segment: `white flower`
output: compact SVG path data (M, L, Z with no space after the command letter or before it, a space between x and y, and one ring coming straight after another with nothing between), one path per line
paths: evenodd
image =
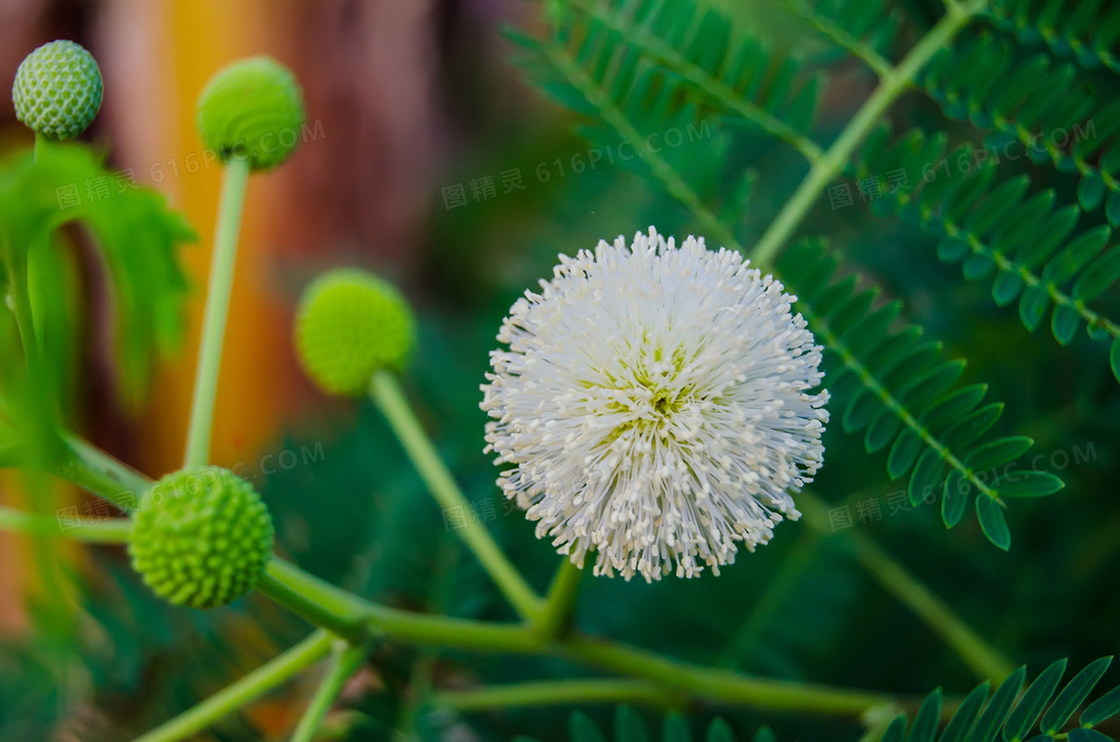
M497 337L510 348L493 351L482 406L493 419L486 427L487 451L497 452L496 463L517 465L501 473L499 487L537 522L537 537L550 536L559 551L581 567L589 550L595 551L594 574L642 575L648 582L672 571L686 578L733 561L740 540L750 549L769 540L782 517L799 518L790 492L800 489L822 465L826 392L810 393L821 380L821 350L779 282L751 267L736 251L707 251L702 240L689 237L679 248L651 228L628 247L623 237L569 257L562 255L551 279L515 302Z

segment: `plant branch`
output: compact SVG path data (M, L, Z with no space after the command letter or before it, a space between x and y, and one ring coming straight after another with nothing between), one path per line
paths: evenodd
M754 123L769 134L786 142L798 150L808 162L814 163L821 159L822 153L820 146L775 116L745 98L729 85L689 60L687 56L655 35L647 24L632 24L609 4L592 2L588 0L573 0L572 5L579 10L593 17L639 46L661 65L674 71L726 110Z
M554 639L566 632L576 601L582 570L574 564L568 558L564 558L557 570L536 625L539 636L546 641Z
M504 685L495 685L459 691L445 691L434 695L432 704L437 708L445 708L465 712L502 708L580 705L594 703L639 703L665 707L679 706L680 698L656 683L640 680L606 678L602 679L572 679L528 682Z
M553 656L656 683L687 696L753 706L761 709L855 716L872 707L900 701L886 693L759 678L670 659L644 649L574 634L551 642L540 639L531 624L507 625L416 613L375 604L321 580L276 557L271 562L260 591L309 620L323 622L323 627L346 637L377 639L383 637L407 643L476 651ZM139 476L103 454L97 454L91 464L81 457L95 450L87 446L73 446L75 462L62 470L77 475L74 481L106 483L114 491L124 482ZM143 492L148 486L141 476L135 492ZM107 472L106 467L120 470Z
M316 734L334 702L342 690L347 680L360 669L368 654L365 645L350 645L337 641L331 663L317 690L291 738L291 742L313 742Z
M55 519L33 514L25 513L0 505L0 530L9 531L39 536L68 538L87 543L98 544L119 544L128 542L131 530L131 521L121 518L99 520L92 520L64 527Z
M754 264L764 269L771 265L779 252L807 215L810 209L830 181L842 171L859 145L880 121L894 100L906 90L920 70L960 31L986 6L985 0L973 0L967 3L950 6L947 14L918 42L898 65L882 73L879 84L842 131L820 160L816 161L797 189L759 240L750 256Z
M134 742L175 742L191 738L217 721L239 709L281 684L294 675L313 664L328 654L335 639L330 633L320 629L295 646L189 710L138 738Z
M469 513L469 504L417 419L395 377L388 372L380 371L375 374L371 384L371 398L380 409L441 508L446 510L456 508ZM464 527L457 531L500 589L522 617L534 621L541 609L542 601L500 549L482 524L473 519L466 518Z
M944 640L977 675L982 680L990 679L997 685L1014 670L1014 666L997 650L992 647L943 601L898 562L869 536L854 530L848 534L859 562L884 588L915 613L928 628ZM822 534L831 534L824 503L809 491L803 491L798 499L809 525Z
M187 441L184 466L201 466L208 461L217 387L237 253L237 245L244 199L251 170L248 158L233 158L225 167L216 229L203 327L200 345Z

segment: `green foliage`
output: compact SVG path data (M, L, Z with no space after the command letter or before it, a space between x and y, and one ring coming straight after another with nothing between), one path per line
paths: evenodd
M992 131L985 140L993 153L993 161L1001 155L1017 159L1024 154L1034 163L1050 163L1060 171L1079 175L1078 199L1087 211L1105 205L1105 214L1113 226L1120 226L1120 151L1120 101L1105 99L1083 80L1071 64L1055 64L1043 53L1020 61L1009 43L981 34L938 56L922 75L922 83L950 118L970 121L979 129Z
M1027 666L1020 666L989 695L989 682L976 686L954 711L939 738L940 742L993 742L998 739L1010 742L1055 740L1058 734L1070 740L1109 740L1113 739L1092 728L1120 713L1120 685L1101 695L1087 706L1083 705L1110 665L1112 657L1103 657L1084 667L1059 691L1059 685L1067 665L1067 659L1056 660L1024 687ZM882 742L933 742L943 711L942 693L939 689L926 697L909 727L907 717L901 714L893 720L882 737ZM1076 718L1074 729L1067 729L1068 723ZM1032 736L1033 729L1039 736Z
M986 11L996 26L1015 35L1018 41L1025 44L1045 43L1054 54L1071 57L1087 68L1106 67L1114 72L1120 72L1120 57L1116 48L1120 38L1120 7L1103 0L1089 0L1077 3L1071 8L1062 3L1049 0L993 0Z
M826 251L819 241L806 240L786 251L776 267L798 297L798 307L834 365L826 380L834 400L832 408L847 433L864 432L864 446L869 453L887 450L887 471L893 479L910 473L907 491L912 506L940 496L942 519L947 528L959 523L974 492L976 512L985 535L1000 548L1009 548L1010 537L1002 510L1003 498L1042 496L1056 492L1063 484L1053 473L1015 470L1002 479L988 476L1018 459L1034 442L1022 436L994 437L988 433L1003 412L1002 403L983 403L988 388L984 384L958 385L966 364L962 360L944 360L941 343L924 339L920 326L900 324L901 301L881 303L878 290L862 288L855 274L836 280L839 257Z
M890 189L876 203L876 210L900 214L917 221L923 230L942 238L936 253L944 262L960 262L964 276L970 280L993 279L992 298L1001 307L1016 301L1023 326L1032 331L1041 325L1049 310L1051 331L1059 344L1068 345L1082 325L1091 338L1112 342L1114 347L1120 338L1120 324L1093 307L1120 278L1120 247L1115 243L1113 230L1107 225L1093 225L1077 204L1058 205L1055 191L1048 189L1029 195L1031 181L1026 174L1000 180L998 167L967 145L948 152L944 135L927 136L915 130L892 142L887 129L881 129L867 143L858 170L862 177L901 172L911 187Z
M80 223L94 236L109 277L116 329L116 355L119 366L119 393L125 402L137 402L149 377L155 355L177 347L182 327L182 301L187 290L176 252L180 244L195 237L180 215L168 208L165 196L122 179L121 174L109 170L88 150L78 145L54 145L41 148L38 154L20 153L0 164L0 253L6 266L31 264L30 285L39 340L54 363L52 378L62 378L74 348L59 347L59 343L73 343L78 317L71 304L75 293L73 275L65 269L59 243L49 236L68 223ZM87 187L108 188L107 198L85 198ZM80 203L72 203L70 192L78 194ZM8 275L9 283L22 277Z

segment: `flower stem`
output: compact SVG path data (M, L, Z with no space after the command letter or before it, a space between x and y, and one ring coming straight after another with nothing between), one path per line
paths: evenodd
M237 244L243 207L250 171L248 159L234 158L227 164L224 173L209 281L208 294L198 359L184 466L199 466L208 462L214 407L237 252Z
M867 535L854 530L847 533L853 545L857 559L880 584L914 612L933 632L941 637L982 680L989 679L998 684L1014 670L1011 663L992 647L937 596ZM830 533L824 503L809 491L803 491L799 496L799 504L805 512L808 524L822 534Z
M539 638L533 625L509 625L416 613L376 604L325 582L276 557L272 560L260 590L281 604L340 635L389 639L418 645L477 651L551 656L656 683L683 696L750 706L767 710L856 716L873 707L894 703L915 706L885 693L754 677L677 660L625 644L573 634L549 642ZM147 489L144 479L104 454L85 460L95 450L87 446L71 445L76 459L61 471L84 485L101 483L114 492L125 481L134 481L137 493ZM143 742L162 742L176 737L143 738Z
M371 397L381 410L423 479L439 504L445 510L459 508L461 512L469 512L469 504L417 419L395 377L388 372L380 371L374 375L371 385ZM465 518L465 524L458 532L500 589L523 618L534 621L541 609L542 601L503 553L483 526L473 519Z
M639 703L671 707L677 705L680 698L652 681L606 678L602 679L573 679L529 682L484 687L470 690L440 692L433 697L433 705L438 708L446 708L464 712L501 708L566 705L579 705L591 703Z
M98 544L119 544L128 542L131 532L131 521L121 518L86 522L62 528L56 520L38 515L25 513L0 505L0 530L10 531L47 537L53 536L68 538L87 543Z
M568 558L564 558L556 572L536 624L538 634L543 640L550 641L566 633L576 601L582 570L574 564Z
M367 656L367 648L363 645L350 645L343 643L336 643L334 657L324 677L291 738L291 742L313 742L316 734L335 700L341 692L347 680L359 670Z
M318 630L295 646L189 710L151 731L137 738L134 742L174 742L190 738L220 719L241 708L327 655L335 639L328 631Z
M804 179L759 240L750 255L752 262L763 270L768 269L785 243L796 230L827 185L846 166L855 150L878 124L890 106L909 86L917 74L930 60L939 51L986 6L985 0L973 0L967 3L950 6L949 11L912 49L898 65L882 72L879 84L820 159L814 162Z

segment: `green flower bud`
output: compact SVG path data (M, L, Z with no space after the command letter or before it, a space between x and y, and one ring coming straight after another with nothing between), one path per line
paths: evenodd
M206 146L216 151L223 162L235 157L247 157L253 170L267 170L284 162L296 147L305 119L301 90L293 74L285 67L269 57L258 56L236 62L222 69L211 78L198 100L196 115L198 130Z
M79 44L66 40L57 40L39 47L26 57L18 68L12 91L12 96L17 118L34 131L49 140L56 141L75 138L88 128L102 104L103 84L100 69L91 54Z
M359 395L366 390L375 372L381 369L401 370L414 342L414 323L411 311L401 294L394 287L373 274L353 269L340 269L321 276L308 287L301 301L295 328L295 344L303 369L321 389L330 394Z
M179 471L162 478L145 494L135 515L129 549L134 568L157 594L172 603L200 608L211 608L228 604L251 590L262 575L272 552L273 526L269 512L252 486L226 469L209 466Z

